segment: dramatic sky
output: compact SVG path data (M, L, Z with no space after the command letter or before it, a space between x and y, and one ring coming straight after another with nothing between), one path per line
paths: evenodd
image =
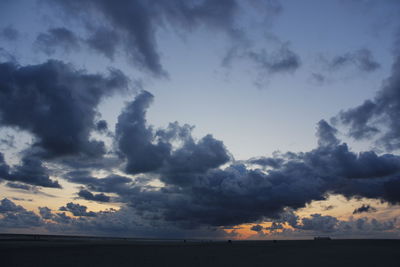
M105 0L1 0L0 5L0 232L174 238L277 239L309 238L316 235L327 235L340 238L400 238L400 2L396 0L375 1L371 0Z

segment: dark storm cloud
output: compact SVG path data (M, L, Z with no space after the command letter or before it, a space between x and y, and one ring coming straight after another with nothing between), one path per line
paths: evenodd
M284 228L282 224L280 223L273 222L271 225L271 226L263 228L266 230L270 230L269 231L273 232L277 230L280 230Z
M38 207L40 216L44 219L51 219L53 218L53 214L51 213L51 209L50 209L47 207Z
M162 66L157 46L156 33L159 28L169 24L179 29L189 30L200 25L204 25L211 28L225 31L229 34L233 32L233 23L238 4L233 0L211 1L212 0L194 1L175 0L171 1L152 1L126 0L120 1L116 4L106 0L96 1L91 0L79 1L47 1L52 5L56 5L71 17L82 19L88 30L93 33L87 40L87 44L112 59L116 53L117 47L121 47L130 62L159 76L167 74ZM100 18L102 23L97 23Z
M307 235L314 234L316 235L321 234L328 234L334 236L362 236L364 237L370 235L382 234L387 231L389 233L395 229L396 229L396 218L384 221L379 221L375 219L361 218L355 220L351 219L347 221L343 221L329 215L325 216L320 214L313 214L309 217L304 217L295 225L293 230L289 230L290 235L298 233L307 233ZM285 234L285 230L289 229L285 229L281 234Z
M17 205L13 202L10 200L6 198L5 198L1 200L0 205L0 213L13 212L17 212L22 211L25 209L21 206Z
M52 161L56 163L65 166L73 170L78 170L97 169L110 170L114 168L118 168L124 161L117 156L110 153L103 157L94 157L90 155L74 155L67 157L62 157Z
M248 57L258 65L262 69L269 73L282 73L287 72L292 73L300 67L301 63L299 56L289 49L287 44L283 44L278 50L273 53L268 54L264 49L259 52L249 52Z
M61 48L65 52L70 52L79 49L79 38L71 31L63 27L59 28L53 28L49 29L46 33L42 33L38 35L35 44L36 48L48 55L54 54L57 48Z
M65 174L64 178L70 182L84 185L88 188L93 191L114 193L118 193L122 194L128 188L128 184L132 183L132 179L123 176L115 175L110 175L104 178L98 178L91 176L90 172L86 171L75 171Z
M36 227L43 226L43 222L40 217L35 214L34 212L25 210L20 212L14 213L6 213L0 220L0 228L10 229L17 228L21 228L28 229L32 227Z
M108 125L106 121L105 120L101 120L97 122L96 125L96 130L100 132L104 132L108 130Z
M127 157L126 173L134 174L158 170L162 166L163 162L169 155L171 148L170 144L160 141L153 143L154 139L154 136L152 128L147 126L145 116L147 110L153 99L153 95L145 91L136 97L134 101L130 102L118 118L118 122L116 126L116 137L120 151Z
M100 202L110 202L110 197L102 193L98 194L93 194L92 192L83 189L78 192L78 196L86 200L88 200Z
M255 225L251 227L250 230L254 231L259 232L263 230L263 227L260 225Z
M170 184L180 185L191 184L192 182L193 175L205 173L209 170L216 168L226 163L231 159L222 141L214 139L212 135L207 135L196 142L191 138L187 139L183 146L172 153L170 157L166 160L164 168L161 171L162 175L161 180Z
M82 154L90 156L99 156L105 153L104 143L90 138L90 133L95 127L94 119L97 113L96 109L101 99L127 87L128 80L119 70L111 69L109 76L88 74L62 62L53 60L42 64L21 67L11 63L0 63L0 125L13 127L30 132L36 137L36 141L32 149L40 153L47 158L75 154Z
M325 232L334 232L339 222L340 221L336 218L331 216L323 216L320 214L312 214L310 218L304 218L301 220L302 224L297 226L297 228L305 230L311 230Z
M334 57L328 64L328 68L331 70L336 70L340 69L349 65L353 65L357 67L360 71L370 72L374 71L380 67L380 64L376 62L373 56L371 51L367 49L360 49L360 50L353 52L346 53L342 55Z
M0 179L7 180L13 182L20 182L32 185L55 188L61 188L60 183L59 185L58 181L51 180L48 174L48 169L42 164L41 160L36 157L27 155L22 158L22 163L16 166L11 169L7 164L4 159L3 155L0 151ZM15 188L26 190L30 190L29 186L13 183L9 183L8 186Z
M46 220L44 228L53 233L66 234L70 234L83 233L93 235L131 237L170 238L181 238L183 239L189 235L194 238L224 238L227 234L222 229L218 229L206 227L198 229L187 230L179 228L173 223L167 223L156 218L141 218L134 214L131 208L127 207L123 207L118 210L112 209L96 212L95 213L96 216L85 216L71 217L62 212L55 212L46 207L40 207L39 212L42 218Z
M16 183L9 182L5 185L10 188L23 190L28 191L32 190L32 187L29 185L17 183Z
M19 39L20 33L12 26L10 25L6 27L1 29L0 32L0 38L10 41L15 41Z
M41 187L43 186L29 185L25 183L8 182L4 185L7 186L9 188L16 190L21 191L24 193L28 193L38 195L46 196L47 197L54 198L57 196L50 194L46 193L40 190L40 186ZM18 199L12 198L15 200L20 200L22 199ZM52 183L53 183L56 182L51 180ZM53 189L54 187L54 185L52 184Z
M145 113L153 98L148 92L142 92L132 102L128 103L118 119L116 134L119 152L127 161L127 172L136 173L149 173L144 183L122 176L112 175L102 178L93 177L89 171L73 171L63 177L71 182L80 184L86 187L83 191L87 197L91 192L114 193L118 195L118 201L126 203L137 218L173 224L182 229L199 229L203 227L231 226L269 219L282 223L286 221L295 227L299 223L297 217L288 215L287 208L295 210L304 207L313 200L325 200L329 193L341 194L347 197L362 197L379 199L393 203L399 203L400 182L398 175L400 168L400 158L394 155L378 155L371 151L356 154L348 150L348 146L337 139L337 130L325 121L320 121L317 126L318 148L305 153L278 154L273 157L251 160L245 164L261 165L262 169L250 169L243 164L231 162L229 166L221 168L222 165L228 163L231 159L223 143L208 135L196 142L191 135L192 127L188 125L181 126L177 123L171 123L167 128L154 130L152 126L147 124ZM307 220L301 223L303 229L317 228L323 231L329 231L332 226L317 227L318 222L327 220L333 223L331 219L315 217L312 222ZM72 203L63 208L72 212L94 216L79 205ZM158 178L166 185L161 188L148 187L146 183Z
M375 113L378 107L374 102L370 100L366 100L363 104L355 108L349 109L340 113L339 118L343 124L350 126L349 133L350 136L356 139L369 138L380 132L377 127L368 123L375 115L376 117Z
M5 161L3 153L0 152L0 178L4 179L4 177L8 177L10 168L6 162Z
M49 172L47 168L43 165L41 160L35 157L26 156L22 158L22 164L14 168L10 174L8 180L13 181L17 181L25 183L44 187L61 188L60 184L56 181L50 179L48 172Z
M318 139L318 144L320 147L329 146L336 146L341 142L337 139L336 135L338 131L324 120L318 121L318 125L316 135Z
M347 197L359 197L374 198L393 203L399 202L400 182L397 175L400 171L400 157L391 154L379 155L372 151L363 152L358 154L351 152L346 144L341 143L336 136L337 130L325 121L320 121L317 126L318 147L310 152L280 154L270 158L255 159L245 163L261 165L264 169L249 169L243 164L231 162L229 166L221 169L222 165L230 161L229 154L221 142L208 135L197 142L191 137L191 126L180 126L176 123L170 124L168 128L155 130L146 122L145 113L152 99L150 93L142 92L135 100L129 103L118 119L116 135L121 154L127 158L127 172L138 173L149 172L164 183L165 187L159 189L146 187L141 184L131 183L120 177L93 178L87 173L70 173L68 180L85 185L91 190L98 192L110 192L118 194L121 201L127 203L139 216L155 218L169 222L174 222L184 229L192 229L204 226L230 226L262 220L266 218L279 219L288 207L294 210L304 207L313 200L325 200L329 193L341 194ZM182 145L175 147L171 144L177 141ZM290 216L291 224L297 222ZM265 166L273 168L265 170Z
M188 173L197 173L204 172L209 169L215 168L229 161L230 158L222 142L215 139L210 135L205 136L197 142L194 141L190 134L191 129L186 126L181 127L177 124L170 124L169 128L165 130L154 131L150 126L146 125L146 121L145 117L146 111L152 101L153 97L150 93L144 91L136 97L134 101L130 102L118 118L118 122L116 126L116 136L121 153L127 158L126 172L134 174L159 171L162 170L166 174L165 179L173 179L182 181L182 175L184 176ZM183 141L182 147L173 151L170 139L175 139Z
M89 212L87 211L87 207L79 204L77 203L70 202L65 205L67 206L63 206L58 209L61 211L67 211L71 212L74 216L80 216L95 217L96 215L96 213L91 211Z
M27 211L21 206L17 205L9 199L5 198L0 202L0 214L2 214L2 217L0 217L0 228L10 229L15 228L27 228L39 226L43 225L41 218L31 211Z
M388 150L394 150L400 148L400 124L398 119L400 114L400 60L400 56L396 56L392 69L391 75L383 82L383 86L372 100L367 100L362 104L354 108L343 111L338 115L337 119L345 125L349 126L349 135L356 139L370 138L375 135L381 133L378 137L378 143Z
M70 223L73 222L73 218L69 216L64 212L60 212L56 213L51 210L50 208L46 207L38 207L39 213L42 219L48 220L44 226L50 229L55 230L56 228L61 229L64 234L67 227L69 227ZM87 217L83 216L85 217L79 217L78 220L81 220L81 218L93 218L96 216Z
M378 210L372 206L364 204L361 207L357 208L353 211L353 214L358 214L363 213L374 212Z

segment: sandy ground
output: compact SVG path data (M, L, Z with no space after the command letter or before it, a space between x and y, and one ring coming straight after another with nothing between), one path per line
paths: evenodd
M76 240L70 239L50 239L42 238L38 240L26 239L9 239L0 239L0 247L1 267L16 266L20 267L29 266L113 266L185 266L189 267L194 266L355 266L377 266L381 267L392 266L400 266L400 240L364 240L292 241L279 241L275 244L271 241L235 241L231 243L225 242L176 241L117 240L85 239Z

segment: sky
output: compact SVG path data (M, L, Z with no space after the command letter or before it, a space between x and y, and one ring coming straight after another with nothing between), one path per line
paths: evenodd
M0 2L0 232L164 238L251 239L307 239L321 234L339 238L400 238L400 121L400 25L398 1L345 0L188 0L116 0L5 0Z

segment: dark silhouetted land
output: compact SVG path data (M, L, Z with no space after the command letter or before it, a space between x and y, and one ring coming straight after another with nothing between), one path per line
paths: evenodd
M225 241L173 240L101 238L57 237L52 236L4 235L0 237L0 245L1 267L16 266L20 267L29 266L99 266L183 266L187 267L196 266L355 266L400 266L400 240L332 240L316 241L312 240L292 241L279 241L275 243L271 241L234 241L230 243Z

